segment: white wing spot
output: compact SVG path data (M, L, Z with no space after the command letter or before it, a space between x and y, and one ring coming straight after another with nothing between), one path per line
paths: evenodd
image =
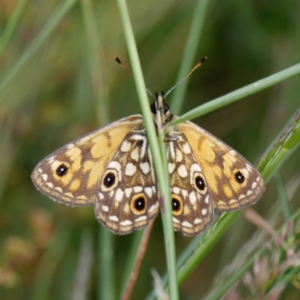
M131 143L126 140L124 140L122 144L120 149L121 149L122 152L126 152L130 151L132 144L133 143Z
M187 227L192 227L192 224L187 221L183 221L185 222L182 222L182 226Z
M73 198L74 196L72 193L68 192L63 194L68 197Z
M109 216L109 219L114 222L118 222L119 220L120 219L116 216Z
M111 161L108 166L108 168L116 169L116 170L120 171L121 170L121 166L119 162L115 161Z
M244 194L242 194L237 198L240 200L246 197Z
M256 181L258 182L262 179L260 177L257 177Z
M56 190L61 193L63 192L61 187L55 187L54 190Z
M132 188L126 188L125 190L125 194L127 198L129 198L132 191Z
M55 158L55 156L52 156L48 158L48 162L51 164L54 162Z
M251 189L255 189L257 185L257 183L255 182L253 182L251 187L253 188Z
M104 205L102 205L102 210L106 212L110 211L109 210L108 206Z
M145 192L150 199L152 196L152 188L151 187L147 187L143 190L145 190Z
M174 142L173 144L173 142L169 142L169 147L168 148L170 157L173 159L175 159Z
M251 195L252 193L253 195L253 191L249 190L247 192L247 196Z
M122 201L124 194L124 192L119 188L118 188L115 195L115 200L118 201Z
M147 175L150 171L150 166L148 162L143 162L145 163L140 163L140 168L145 175Z
M203 208L201 212L203 216L204 214L204 217L207 213L207 209Z
M119 223L121 224L119 225L123 226L127 226L132 225L132 221L128 220L125 220Z
M38 171L41 175L42 172L42 169L40 168L39 167Z
M172 174L175 168L175 164L174 163L170 163L169 161L168 166L169 175L170 174Z
M48 177L48 175L46 174L42 174L41 176L45 182L47 181Z
M197 217L194 221L194 224L197 224L202 223L202 219L198 218Z
M188 190L182 189L181 188L181 192L184 198L186 198L188 194L187 191Z
M156 188L157 187L153 186L152 185L153 193L156 194Z
M46 183L46 184L49 188L53 189L53 183L49 182Z
M134 148L134 149L131 153L130 155L133 160L138 161L139 159L139 148L135 147L137 148Z
M196 200L197 200L196 195L194 191L192 191L189 195L189 199L192 205L195 204Z
M176 223L180 223L180 221L176 218L173 216L173 222Z
M178 187L173 187L172 191L173 189L173 193L178 194L179 194L180 190L180 188Z
M156 210L159 204L158 200L157 202L150 207L148 211L150 213L154 210Z
M136 166L131 163L127 163L126 167L125 168L125 175L129 176L133 176L136 172L137 169Z
M135 193L139 193L139 192L143 191L143 190L142 186L134 186L133 188Z
M182 148L183 148L183 152L186 154L190 154L191 153L191 149L189 145L187 144L189 143L185 143Z
M235 152L237 151L231 150L229 152L232 156L236 156L237 153Z
M135 222L138 222L143 221L147 219L147 216L141 216L137 218L136 217Z
M246 167L248 171L251 171L252 169L252 167L248 164L246 164Z
M187 173L188 175L187 171L186 166L182 164L182 165L179 166L177 170L178 173L180 177L184 178L187 177Z
M181 151L178 149L176 149L176 162L181 162L183 160L183 156Z
M209 204L210 200L210 196L208 194L205 198L204 202L207 204Z
M98 194L100 200L103 200L104 199L104 195L100 192Z

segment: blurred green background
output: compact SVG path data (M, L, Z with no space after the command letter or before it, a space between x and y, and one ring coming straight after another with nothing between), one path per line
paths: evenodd
M99 298L100 268L98 250L107 246L98 242L100 226L94 217L93 207L71 208L51 201L35 189L30 178L31 171L40 160L61 146L99 127L107 116L110 122L140 112L133 79L117 65L113 58L116 54L129 67L129 62L118 7L115 1L74 1L46 39L40 37L47 23L59 14L60 8L66 1L35 0L30 1L0 0L0 34L2 46L5 32L19 3L25 3L24 8L7 44L0 54L0 264L0 299L81 299L82 290L88 299ZM196 53L195 62L207 54L209 60L192 75L184 98L183 113L210 100L298 63L300 56L300 1L208 1L203 29ZM299 108L299 80L298 76L193 121L226 142L254 163L278 135ZM175 84L191 23L197 1L143 1L131 0L128 4L146 84L151 91L166 91ZM224 265L233 259L238 248L249 239L255 228L240 216L223 238L180 288L181 299L199 299L210 291L212 282ZM165 273L165 253L161 221L159 216L155 222L144 261L132 299L142 299L152 290L151 268L156 269L161 276ZM113 236L113 246L109 250L114 257L117 296L120 292L122 278L133 234L126 236ZM280 173L284 184L296 181L296 191L290 196L293 210L299 207L299 150L281 166ZM263 198L253 207L264 217L273 206L279 206L277 182L271 178ZM176 232L176 250L179 255L192 240ZM97 48L95 52L89 22L89 7L96 21ZM296 290L292 286L285 291L285 299L298 299ZM102 117L101 105L103 99L109 113ZM38 40L40 45L31 56L31 46ZM86 281L79 280L81 272L87 271ZM23 64L19 63L26 55L30 58ZM279 216L277 224L281 224L284 216ZM171 101L172 94L166 99Z

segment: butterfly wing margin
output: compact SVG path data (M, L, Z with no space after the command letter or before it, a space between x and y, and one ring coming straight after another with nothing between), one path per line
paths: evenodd
M265 189L263 179L261 175L251 163L229 146L208 132L191 122L187 121L180 124L176 125L176 129L185 135L204 174L212 196L214 209L218 211L228 211L242 208L256 202L261 196Z
M119 120L92 132L62 147L51 154L44 159L36 166L31 175L34 184L39 191L56 201L73 206L77 206L90 205L94 203L96 194L98 189L98 183L107 165L110 161L126 136L131 131L142 126L143 120L141 115L134 115L129 117Z

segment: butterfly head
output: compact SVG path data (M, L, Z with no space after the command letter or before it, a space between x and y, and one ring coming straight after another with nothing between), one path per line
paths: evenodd
M152 112L155 124L159 127L162 126L162 127L172 120L173 116L169 109L169 105L164 101L165 97L163 92L159 93L161 94L155 93L154 102L150 105L151 111Z

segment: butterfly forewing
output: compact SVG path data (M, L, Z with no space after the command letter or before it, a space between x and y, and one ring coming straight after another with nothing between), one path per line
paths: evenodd
M149 220L155 217L159 210L159 200L157 196L157 190L150 149L147 140L145 129L139 129L128 133L115 155L109 163L100 181L95 208L95 214L99 221L115 233L121 234L125 234L142 227L148 224Z
M136 115L118 121L93 132L59 149L51 154L39 163L34 170L31 176L34 183L38 190L45 194L54 200L73 206L89 205L94 203L99 181L106 167L112 158L127 134L138 127L142 127L142 116Z
M198 163L187 140L184 135L177 131L169 132L170 139L167 143L168 167L170 178L173 212L173 223L174 229L180 231L186 235L193 236L204 230L207 225L212 221L213 213L212 199L211 198L204 175L201 168Z
M204 174L209 188L214 210L219 211L228 211L242 208L248 205L253 204L260 198L264 190L264 184L262 176L259 173L245 158L223 142L201 128L190 122L184 122L175 127L185 135Z

